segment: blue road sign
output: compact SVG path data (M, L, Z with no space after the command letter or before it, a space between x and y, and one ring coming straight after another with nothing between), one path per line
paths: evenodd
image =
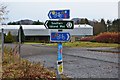
M70 17L70 10L50 10L48 14L48 17L51 19L69 19Z
M50 36L50 41L53 42L66 42L70 40L70 34L67 32L52 32Z
M62 43L58 43L58 61L61 61L62 59Z

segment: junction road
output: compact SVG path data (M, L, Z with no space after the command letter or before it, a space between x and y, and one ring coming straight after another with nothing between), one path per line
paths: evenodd
M105 52L91 51L87 48L77 48L63 47L63 60L64 70L63 74L64 74L72 78L118 78L118 54L115 53ZM43 64L46 67L50 69L54 69L56 70L57 52L57 47L53 47L37 44L23 44L21 48L21 57L27 59L32 62L39 62ZM14 45L12 44L6 44L6 46L9 46L14 47Z

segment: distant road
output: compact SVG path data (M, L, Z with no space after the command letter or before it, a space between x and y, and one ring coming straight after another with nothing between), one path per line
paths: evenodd
M90 51L89 52L87 48L73 48L63 47L63 58L64 70L64 74L70 77L74 78L118 78L118 54L109 53L103 52ZM56 70L57 51L57 47L51 47L38 44L32 44L34 45L28 44L24 44L23 46L22 44L21 57L22 57L29 60L29 61L34 62L38 62L42 63L45 67ZM6 46L9 46L14 47L14 45L12 44L6 44Z

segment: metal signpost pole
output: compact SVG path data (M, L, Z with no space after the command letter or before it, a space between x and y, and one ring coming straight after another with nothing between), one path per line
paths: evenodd
M1 49L2 55L2 62L4 59L4 29L2 27L1 37L3 38L1 39L2 43Z
M57 79L60 80L61 80L61 76L60 75L58 65L60 64L58 64L60 57L62 59L62 51L61 53L62 47L62 43L59 42L58 45L58 49L57 62ZM62 61L63 60L61 60L61 61Z
M58 62L57 60L57 66L59 65L60 67L61 64L59 64L59 61L63 62L61 61L63 61L62 58L62 42L58 42L58 54L57 58ZM57 72L58 80L62 80L61 77L60 73L59 72L59 66L57 69ZM58 32L62 32L62 30L58 29ZM62 19L57 20L60 21L61 20L62 22ZM64 65L62 65L62 66L63 66Z
M1 32L1 50L0 57L1 55L0 59L1 57L0 64L0 80L2 77L2 72L3 72L2 68L2 64L4 60L4 29L2 27Z
M59 64L59 61L63 62L63 59L62 59L62 42L58 42L58 55L57 55L57 78L58 78L58 80L63 80L61 79L61 75L60 74L59 68L61 66L61 63ZM58 30L58 32L61 32L62 30ZM62 68L63 68L63 65L62 65ZM63 70L61 69L61 71ZM64 64L62 63L62 64Z
M21 49L21 29L19 28L18 32L19 30L19 59L20 61L20 57Z

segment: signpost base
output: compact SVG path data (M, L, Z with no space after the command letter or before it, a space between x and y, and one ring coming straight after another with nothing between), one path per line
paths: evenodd
M61 60L62 61L57 61L57 66L58 74L62 74L63 72L63 61Z

